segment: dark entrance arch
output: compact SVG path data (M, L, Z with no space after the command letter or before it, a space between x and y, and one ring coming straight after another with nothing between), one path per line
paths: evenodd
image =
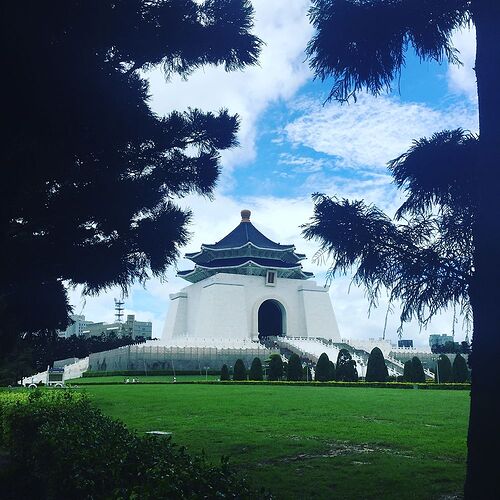
M285 334L284 308L278 301L271 299L264 301L260 306L258 312L258 325L259 339L260 339L270 336L281 336Z

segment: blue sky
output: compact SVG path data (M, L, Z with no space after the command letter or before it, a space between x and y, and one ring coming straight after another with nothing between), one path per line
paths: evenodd
M376 98L362 93L357 102L344 105L324 102L331 82L316 82L305 61L304 49L313 32L306 15L309 0L253 0L256 13L255 32L266 42L258 66L234 73L226 73L220 68L205 68L196 72L186 81L176 77L167 82L159 69L149 74L152 109L159 114L194 106L206 110L217 110L224 106L240 116L239 147L223 154L223 170L213 201L197 197L189 197L178 202L193 211L192 237L184 252L197 250L201 243L212 243L220 239L239 223L241 208L251 208L253 223L268 236L282 243L294 243L299 251L308 255L303 268L313 271L319 284L324 284L327 264L312 261L318 245L302 239L299 228L312 214L311 194L318 191L341 197L364 199L392 214L402 201L402 194L395 191L385 166L388 161L405 151L413 140L443 129L461 127L477 132L477 100L473 70L474 56L474 32L464 31L455 33L455 42L461 53L462 67L420 61L411 52L407 54L407 64L393 93ZM388 302L382 296L379 308L368 313L368 304L362 289L351 287L349 276L333 281L330 291L341 334L345 338L381 337ZM169 302L168 295L189 284L175 276L176 269L171 268L166 281L150 280L144 288L135 285L125 300L127 313L136 313L138 319L153 321L154 336L160 336ZM73 290L70 296L76 311L95 321L111 321L113 317L113 298L121 293L115 289L94 298L82 298L79 290ZM406 325L404 336L414 339L417 344L426 344L429 333L451 333L453 315L449 310L435 319L426 332L421 332L417 324ZM387 337L395 341L399 310L396 306L388 322ZM460 321L454 328L458 339L463 338L464 332ZM192 265L182 258L178 264L180 270Z

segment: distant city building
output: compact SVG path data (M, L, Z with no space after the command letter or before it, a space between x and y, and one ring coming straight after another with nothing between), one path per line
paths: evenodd
M413 348L413 340L409 339L402 339L398 340L398 348Z
M432 349L433 346L443 346L448 342L454 342L454 340L453 336L449 335L441 334L443 335L435 334L434 334L429 336L429 345Z
M112 333L116 333L117 337L130 336L133 338L142 337L148 339L152 338L152 322L139 321L135 319L135 315L127 315L126 322L117 322L111 323L86 321L84 315L71 315L70 318L75 322L64 331L59 331L59 336L67 338L71 337L72 335L90 337L104 335Z
M83 331L87 329L88 325L92 324L93 322L85 319L85 315L70 315L70 319L74 322L65 329L67 330L58 330L58 336L61 337L68 338L74 335L79 336L83 335Z

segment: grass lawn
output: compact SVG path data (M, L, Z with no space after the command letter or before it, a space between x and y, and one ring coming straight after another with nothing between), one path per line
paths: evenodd
M157 430L173 432L173 440L195 454L204 450L209 460L217 462L223 454L256 485L268 488L279 498L414 499L442 498L459 493L464 479L469 395L468 391L445 391L326 387L214 385L120 385L108 386L95 384L84 389L106 414L120 419L139 432Z

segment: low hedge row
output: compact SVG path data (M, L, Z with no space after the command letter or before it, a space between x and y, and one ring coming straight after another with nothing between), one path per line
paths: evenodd
M143 370L124 370L120 371L90 371L84 372L82 376L85 378L94 377L117 376L131 377L138 376L148 376L146 375L162 376L203 375L207 373L203 370L176 371L170 370L156 370L147 372ZM208 375L219 375L220 370L208 370Z
M386 382L345 382L331 381L327 382L285 381L223 381L215 380L207 381L203 380L197 381L184 381L180 380L175 384L197 384L220 385L224 384L231 385L260 385L264 384L271 385L301 386L320 387L355 387L408 389L449 390L470 390L470 383L447 383L443 384L431 383ZM170 381L160 382L162 381L152 382L143 379L137 384L148 385L169 385L174 383ZM69 383L76 386L97 385L89 383L87 385L84 381L73 382ZM103 382L98 385L123 385L123 382Z
M2 498L45 499L153 499L176 498L182 499L249 498L271 498L267 494L251 491L246 482L234 473L224 459L218 468L207 464L203 457L193 457L161 436L141 436L128 430L125 425L104 415L92 405L84 394L67 391L36 390L32 392L0 392L0 447L8 452L8 460L0 468L0 482L2 486Z

